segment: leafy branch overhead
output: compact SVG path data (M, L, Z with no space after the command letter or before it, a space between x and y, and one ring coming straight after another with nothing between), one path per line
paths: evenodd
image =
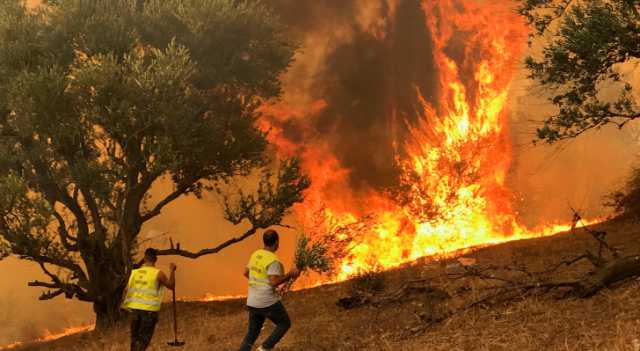
M303 200L303 192L311 185L308 177L302 175L298 159L284 160L275 176L268 168L263 170L256 193L245 194L240 188L236 194L230 194L221 186L217 186L217 191L223 198L223 203L225 218L230 222L237 225L247 221L251 224L250 228L240 235L227 240L214 247L202 249L196 252L187 251L181 248L179 244L168 249L158 250L158 255L177 255L194 259L206 255L216 253L233 244L239 242L256 233L258 230L281 224L284 217L293 205Z
M630 121L640 117L640 105L635 88L625 69L638 63L634 60L640 59L640 0L608 1L598 0L588 1L566 0L523 0L519 11L535 29L531 44L540 43L543 47L540 53L535 53L526 59L526 65L530 73L529 77L551 92L550 102L556 107L556 112L545 120L543 127L538 130L538 137L550 143L560 140L575 137L591 129L596 129L611 123L621 128Z
M167 205L184 195L201 196L210 184L249 175L270 165L265 136L255 125L258 105L281 96L280 75L290 66L296 46L271 10L262 1L206 0L82 0L52 1L34 10L27 10L21 0L0 1L0 258L10 253L37 263L49 280L29 283L46 289L43 300L63 295L94 303L99 328L114 321L118 313L120 297L137 251L141 226L159 215ZM259 227L279 223L288 207L300 199L308 180L301 175L295 160L284 165L274 186L262 184L254 205L244 200L245 217ZM151 197L150 189L161 179L170 182L172 190L162 198ZM236 224L243 213L228 209L228 218Z
M284 216L292 205L303 200L302 192L310 186L310 178L301 175L300 165L298 159L288 159L282 163L276 175L269 169L263 171L256 194L245 194L241 189L236 196L224 195L224 190L218 188L218 192L223 194L224 201L225 218L232 223L239 224L244 220L248 220L253 226L264 228L281 223ZM275 178L275 184L272 183Z

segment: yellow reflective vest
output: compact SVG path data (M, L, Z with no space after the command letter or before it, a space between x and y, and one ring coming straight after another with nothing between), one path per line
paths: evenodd
M251 257L249 263L249 285L254 286L270 286L270 281L267 272L269 265L276 261L280 261L275 253L262 249L261 249L254 252Z
M138 310L155 312L160 310L163 297L164 289L159 283L157 279L160 270L154 267L144 266L133 270L129 279L127 290L127 295L123 304L123 308Z

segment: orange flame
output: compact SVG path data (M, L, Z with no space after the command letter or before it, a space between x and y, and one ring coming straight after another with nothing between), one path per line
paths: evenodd
M68 336L80 333L91 331L95 328L95 325L91 325L79 326L66 328L61 332L57 333L53 333L46 329L41 337L28 343L40 343L45 342L52 341ZM24 346L26 344L22 342L16 342L0 348L0 350L8 350L13 349Z
M527 238L546 236L571 229L571 225L549 225L532 230L519 225L511 201L511 193L505 183L512 159L506 104L510 87L526 41L527 29L523 21L509 6L510 1L484 2L441 0L424 0L423 7L433 46L433 56L439 71L439 94L437 106L433 106L421 97L423 111L421 120L410 128L410 136L397 153L397 163L401 171L399 193L394 195L373 191L357 194L347 183L348 169L343 168L328 146L304 126L304 118L313 118L326 105L322 100L304 111L293 111L282 105L262 106L262 112L266 117L261 122L262 127L270 130L269 137L282 153L301 155L303 168L310 174L313 183L305 203L295 208L306 232L317 233L358 221L364 214L370 224L365 230L340 232L349 237L348 253L340 262L338 279L344 279L374 264L381 268L389 268L427 256L442 256L468 248ZM292 119L301 126L303 144L296 144L285 137L277 122ZM450 55L447 48L454 41L463 44L462 54ZM320 229L312 219L320 210L326 227Z
M194 301L201 302L213 302L233 300L246 298L246 295L218 295L210 293L206 293L204 296L197 298L183 298L179 300L181 301L190 302Z

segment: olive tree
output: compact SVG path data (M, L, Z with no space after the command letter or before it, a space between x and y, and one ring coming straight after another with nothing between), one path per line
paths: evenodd
M258 229L279 224L289 208L302 199L302 192L310 185L295 159L279 161L279 168L274 170L264 133L255 127L257 106L281 94L279 76L290 65L296 47L275 15L259 0L51 0L36 9L26 9L20 0L0 0L0 258L9 254L37 263L49 279L29 282L30 286L46 288L40 299L50 299L61 295L94 304L98 329L108 326L120 318L119 301L137 252L141 227L161 213L164 207L180 197L224 188L221 184L230 179L256 173L263 174L257 193L241 194L225 202L225 217L235 224L248 221L251 228L218 250L254 234ZM173 188L164 198L150 198L150 190L160 179L171 182Z
M531 78L547 91L551 92L550 100L557 112L547 117L542 127L538 129L538 138L550 143L564 139L573 138L589 130L612 124L622 127L630 121L640 118L640 103L634 95L634 88L630 79L622 73L621 67L626 64L636 64L640 58L640 0L618 0L614 1L596 0L585 1L575 0L522 0L519 11L533 28L532 43L542 46L541 52L526 58L526 64Z

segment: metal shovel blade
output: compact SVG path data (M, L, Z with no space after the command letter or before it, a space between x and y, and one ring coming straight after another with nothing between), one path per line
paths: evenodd
M183 341L175 341L171 342L168 342L168 345L174 347L181 347L185 345L185 342Z

